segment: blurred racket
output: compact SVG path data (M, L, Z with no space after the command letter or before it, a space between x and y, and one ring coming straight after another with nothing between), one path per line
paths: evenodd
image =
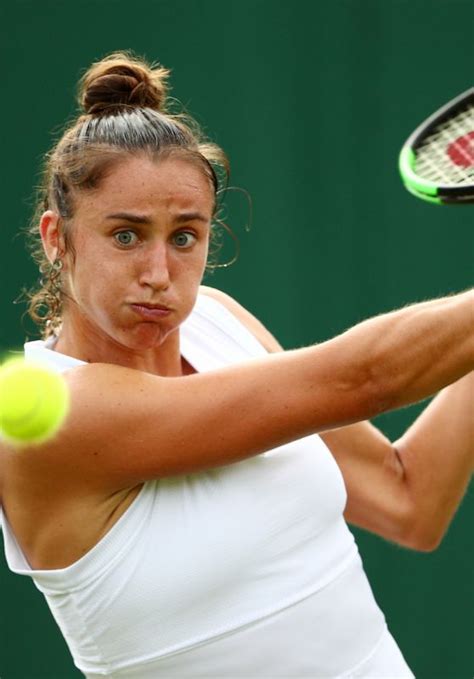
M462 204L474 202L474 86L453 99L430 116L412 133L403 146L399 158L399 168L402 179L407 190L417 197L436 204Z

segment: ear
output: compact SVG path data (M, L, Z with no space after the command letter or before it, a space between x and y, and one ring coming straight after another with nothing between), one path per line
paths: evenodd
M41 218L39 228L44 250L48 260L52 263L64 254L64 240L60 231L60 220L59 215L55 212L49 210L44 212Z

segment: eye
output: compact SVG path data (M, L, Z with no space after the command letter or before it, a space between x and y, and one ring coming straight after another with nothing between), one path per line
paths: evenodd
M196 236L191 232L186 231L182 231L173 235L173 240L176 246L180 248L188 248L192 246L196 241Z
M130 230L124 230L118 232L114 234L114 238L119 245L126 247L135 243L134 239L136 239L137 235L134 231Z

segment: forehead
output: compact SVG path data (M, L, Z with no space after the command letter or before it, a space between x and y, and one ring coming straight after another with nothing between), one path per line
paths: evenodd
M119 162L105 175L97 188L82 194L77 207L96 212L131 210L144 211L165 210L173 212L183 210L195 209L205 213L211 217L214 203L214 193L209 181L200 167L195 163L178 158L168 158L156 161L145 157L131 157Z

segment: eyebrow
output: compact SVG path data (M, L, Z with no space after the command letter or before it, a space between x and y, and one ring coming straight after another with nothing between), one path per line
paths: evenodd
M118 212L106 216L106 219L110 219L123 220L138 224L152 224L152 219L146 215L124 212ZM196 220L208 223L210 220L200 213L198 212L191 212L189 213L182 213L176 216L173 221L180 223L192 221Z

